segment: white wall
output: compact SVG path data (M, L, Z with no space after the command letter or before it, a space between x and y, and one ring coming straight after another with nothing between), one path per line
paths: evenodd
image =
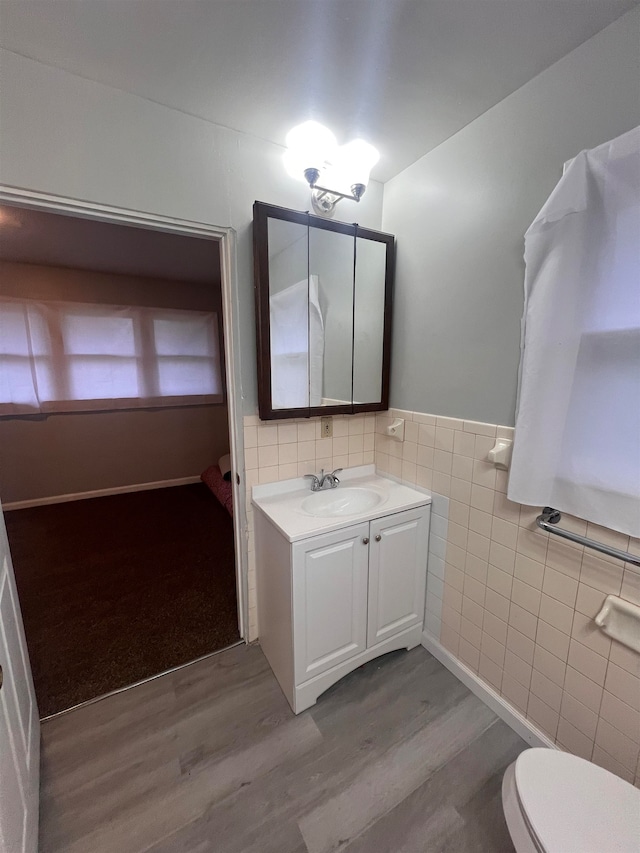
M241 369L244 412L256 411L256 383L251 226L254 199L303 210L309 207L309 191L286 175L282 163L283 148L47 66L4 50L0 52L2 95L0 102L0 184L235 229L237 237L242 364ZM345 201L338 215L376 229L381 225L382 186L372 182L359 206Z
M398 250L390 401L394 407L494 423L513 424L514 418L524 280L523 235L562 174L563 163L583 149L597 146L640 123L640 67L639 60L640 10L636 9L606 28L384 185L383 230L397 234Z

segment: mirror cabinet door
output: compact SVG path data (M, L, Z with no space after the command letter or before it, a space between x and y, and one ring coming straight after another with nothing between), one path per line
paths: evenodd
M293 408L305 408L319 404L310 394L310 360L315 356L316 336L310 322L312 315L309 297L308 266L308 229L306 225L274 218L268 218L268 229L270 360L271 366L271 405L274 410L287 410Z
M352 398L353 286L354 252L354 235L316 228L311 228L309 232L309 255L310 295L318 294L319 325L322 340L317 350L323 353L322 361L317 364L317 371L311 372L312 406L351 406ZM317 387L320 391L319 395L315 393Z
M383 384L386 277L387 243L357 236L355 256L353 355L353 387L352 400L354 405L373 404L382 402Z

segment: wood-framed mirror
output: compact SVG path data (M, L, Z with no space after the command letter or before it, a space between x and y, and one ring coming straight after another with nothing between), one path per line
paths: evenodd
M264 420L382 411L388 409L395 242L393 235L255 201L253 221L259 416Z

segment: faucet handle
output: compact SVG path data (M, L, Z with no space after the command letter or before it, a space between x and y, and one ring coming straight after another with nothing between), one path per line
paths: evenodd
M320 485L320 481L317 475L312 473L304 474L303 478L312 480L311 487L311 491L317 491Z
M336 483L339 483L340 481L336 475L344 470L342 469L344 468L337 468L330 475Z

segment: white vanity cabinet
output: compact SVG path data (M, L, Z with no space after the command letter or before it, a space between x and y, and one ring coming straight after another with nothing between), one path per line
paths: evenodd
M430 508L428 496L423 496L424 504L325 532L318 532L292 542L259 507L255 514L255 528L259 639L264 652L294 712L298 713L314 704L319 695L345 675L371 659L394 649L411 648L420 643L424 613Z

